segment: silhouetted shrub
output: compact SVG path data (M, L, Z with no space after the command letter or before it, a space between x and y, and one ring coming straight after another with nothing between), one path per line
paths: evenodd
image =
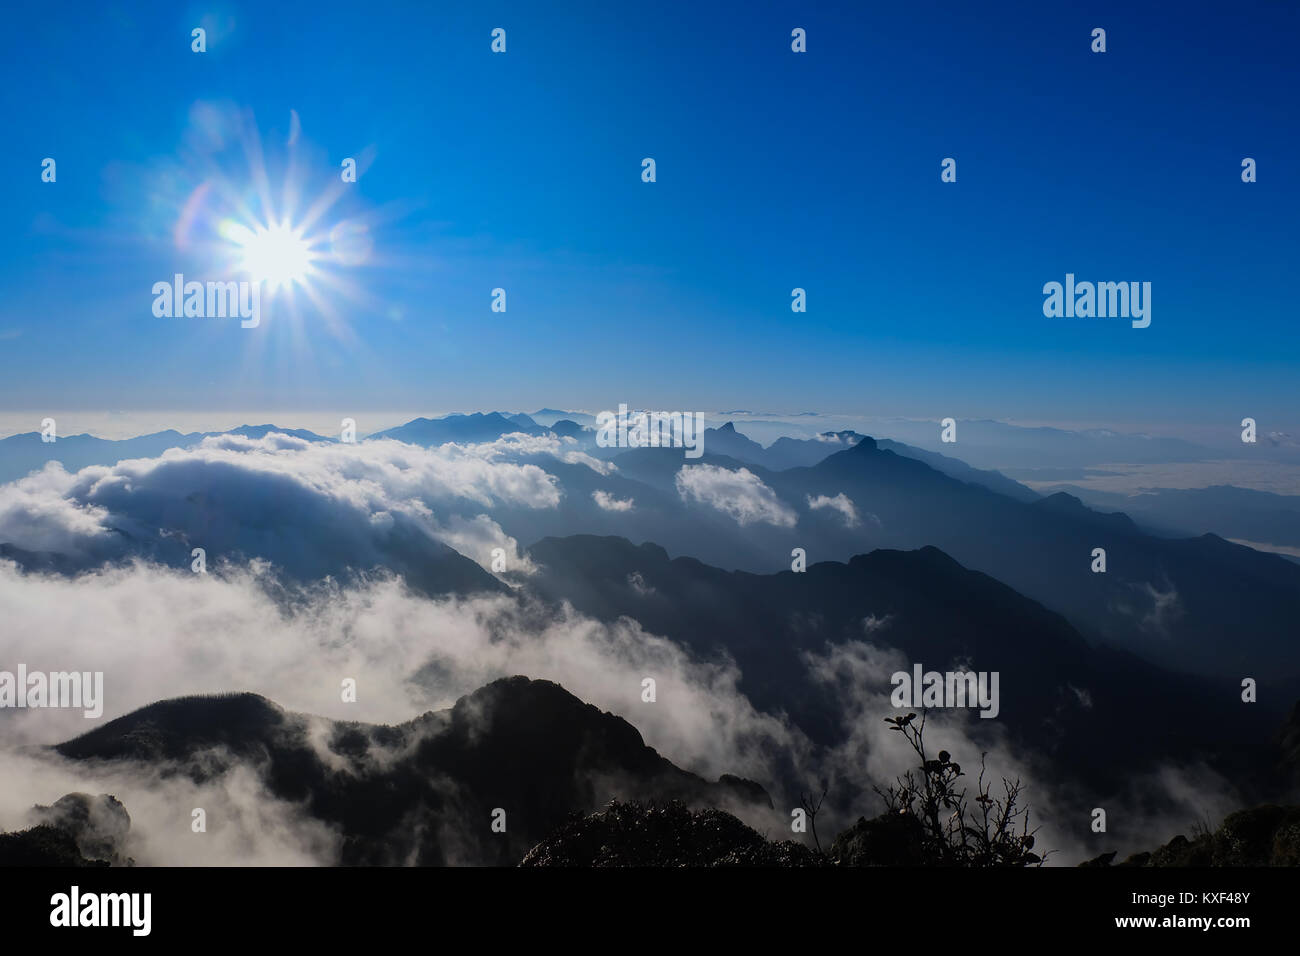
M884 790L876 788L891 815L910 816L918 825L922 865L990 867L1040 866L1047 855L1033 853L1036 829L1029 829L1030 809L1021 805L1022 781L1002 778L1003 795L995 798L987 781L986 754L982 754L975 796L968 801L966 786L958 786L964 772L945 749L930 757L924 741L925 714L918 723L915 712L885 719L888 724L905 738L922 763L914 770L909 770Z

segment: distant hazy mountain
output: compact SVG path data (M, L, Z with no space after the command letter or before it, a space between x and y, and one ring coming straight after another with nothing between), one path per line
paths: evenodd
M24 433L0 439L0 483L15 480L44 467L48 461L59 461L67 471L73 472L92 465L111 465L123 460L158 457L167 449L191 447L207 437L224 434L234 434L256 439L270 432L279 432L310 441L333 441L306 430L283 428L273 425L245 426L225 432L181 433L173 429L123 440L107 440L84 434L58 437L54 442L44 443L39 432Z
M388 438L426 447L444 444L449 442L466 443L490 442L510 433L541 434L544 430L526 416L512 418L498 412L482 413L454 414L435 419L418 418L399 426L372 434L368 438Z
M712 455L725 456L746 462L764 463L766 459L765 449L759 443L755 442L736 430L733 423L728 422L719 428L706 428L704 435L704 449Z
M573 438L579 440L590 440L590 433L575 421L568 419L560 419L547 426L551 432L562 438Z
M544 408L529 414L530 418L543 427L549 426L562 419L567 419L583 426L594 426L596 422L595 416L580 412L564 411L548 408Z
M757 462L773 469L782 469L801 466L810 466L822 460L830 454L843 450L856 444L863 436L852 430L835 432L823 432L815 439L802 439L785 436L779 438L766 449L765 460Z
M757 785L728 776L713 784L678 768L649 747L629 722L586 704L556 684L516 677L496 681L461 699L449 710L430 712L398 726L332 722L288 712L262 697L246 694L167 700L142 708L53 749L72 760L138 763L147 774L184 774L199 783L241 764L256 772L273 796L298 804L304 814L337 828L343 836L340 864L512 864L573 813L589 812L613 799L683 800L694 805L771 804ZM506 810L507 833L492 832L494 809Z
M142 461L115 471L111 480L86 474L65 491L50 492L54 479L31 479L56 506L32 511L11 487L5 493L20 503L0 510L0 555L17 562L24 570L70 574L107 565L127 565L139 560L190 571L194 548L201 548L210 567L262 558L276 577L288 582L349 581L374 570L401 574L414 590L429 595L508 591L495 576L440 538L437 524L420 510L378 506L354 480L349 486L340 466L349 456L336 463L332 445L301 445L287 454L270 442L250 450L209 448ZM66 524L91 511L98 517L84 532L68 533ZM42 519L65 531L52 535L43 529ZM419 492L431 500L433 491L425 485Z
M728 422L718 428L705 429L703 448L707 454L722 456L776 470L803 465L815 464L831 454L852 446L862 437L853 432L827 432L815 439L805 439L782 437L766 448L736 429L734 423Z
M704 447L707 453L728 457L775 471L815 465L831 455L857 445L865 436L853 431L826 432L813 439L782 437L766 448L735 429L734 423L728 422L719 428L706 430ZM962 481L980 485L1018 500L1035 501L1041 495L995 471L976 469L958 459L894 441L885 439L877 441L877 447L924 462L936 470Z
M898 440L927 450L956 455L975 468L999 470L1017 477L1028 477L1017 472L1049 468L1080 468L1112 462L1139 463L1193 462L1228 457L1224 450L1212 449L1181 439L1139 435L1100 429L1071 430L1051 427L1026 427L988 420L958 420L955 444L942 444L940 423L902 420L881 423L877 430Z
M978 485L1020 501L1032 502L1042 497L1039 493L993 470L977 469L958 459L886 439L877 440L877 448L921 461L940 472L961 481Z
M1053 488L1076 496L1092 507L1124 510L1142 525L1163 533L1192 535L1210 532L1229 539L1300 548L1300 497L1221 485L1197 489L1151 489L1140 494L1125 495L1069 485Z
M504 416L509 420L515 423L525 430L532 432L538 431L542 428L538 423L529 416L525 414L513 414Z

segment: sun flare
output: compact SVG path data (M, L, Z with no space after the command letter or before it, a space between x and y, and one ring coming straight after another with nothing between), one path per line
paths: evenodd
M312 262L315 257L309 241L304 238L300 229L294 229L286 222L251 228L228 219L220 225L220 233L239 248L236 268L248 274L251 279L265 284L269 293L279 288L304 284L313 271Z

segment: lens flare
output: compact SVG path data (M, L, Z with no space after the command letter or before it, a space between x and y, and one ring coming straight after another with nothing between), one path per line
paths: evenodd
M312 263L315 257L310 242L303 237L302 230L293 228L286 222L251 228L227 219L219 227L220 234L240 248L236 268L245 273L253 280L263 282L268 293L297 284L304 284L313 273Z

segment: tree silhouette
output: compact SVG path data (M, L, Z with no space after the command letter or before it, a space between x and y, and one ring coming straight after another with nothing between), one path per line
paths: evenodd
M909 770L886 789L874 788L884 801L889 812L911 815L921 824L925 861L932 865L988 867L1040 866L1048 854L1033 853L1037 828L1029 830L1030 809L1020 806L1023 788L1021 781L1002 778L1003 796L992 796L985 763L987 752L982 754L975 798L968 802L966 786L958 787L958 779L966 775L945 749L931 759L924 743L925 711L917 724L915 712L885 719L893 730L903 735L922 762L916 770Z
M818 797L812 792L800 795L800 806L804 809L809 821L818 854L823 852L817 835L815 819L818 812L823 804L828 792L828 781L822 780L822 794Z

